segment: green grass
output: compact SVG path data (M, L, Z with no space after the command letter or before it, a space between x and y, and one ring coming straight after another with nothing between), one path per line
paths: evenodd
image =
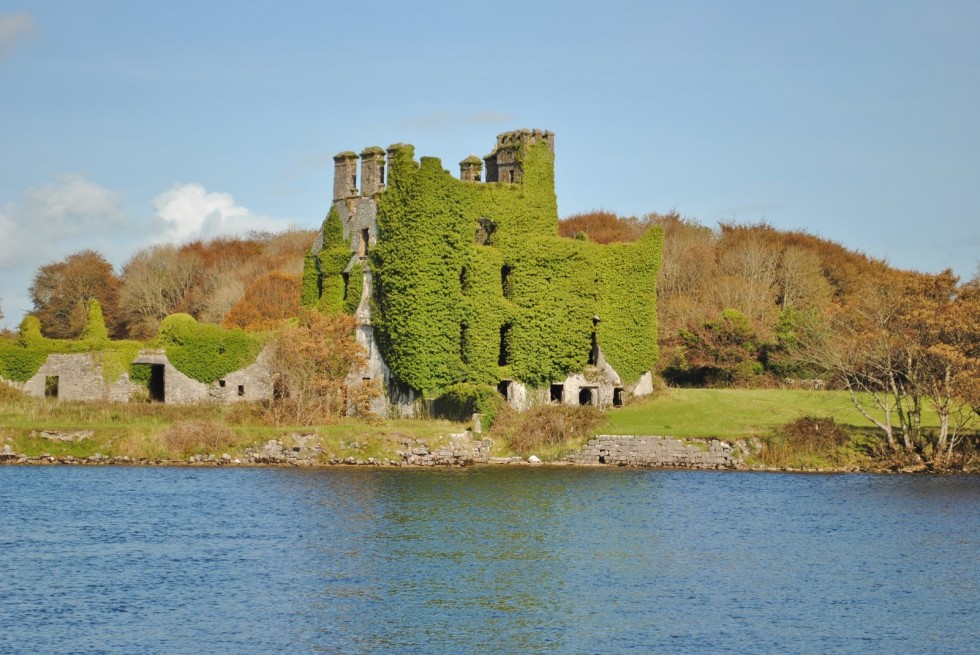
M243 403L232 405L195 404L191 405L168 405L148 403L69 402L32 398L0 388L0 447L8 443L16 452L30 456L49 454L57 457L70 456L83 459L97 453L111 457L126 456L136 459L183 459L185 454L170 452L163 437L166 431L176 424L192 421L226 427L234 434L230 443L213 454L217 456L225 452L238 457L246 448L259 446L272 439L280 440L288 447L292 445L291 433L316 434L314 442L320 445L325 457L398 460L397 451L403 449L402 440L421 439L432 449L448 443L448 434L463 431L467 426L442 420L379 420L370 422L347 417L315 426L271 425L264 420L260 407ZM85 440L69 442L48 440L36 435L42 431L74 431L91 430L94 434Z
M686 437L714 437L729 439L766 435L773 429L803 416L828 417L847 427L863 430L873 426L855 408L846 392L767 389L682 389L670 388L652 398L640 400L609 413L598 432L606 434L641 434ZM934 412L924 412L923 422L926 427L937 425Z

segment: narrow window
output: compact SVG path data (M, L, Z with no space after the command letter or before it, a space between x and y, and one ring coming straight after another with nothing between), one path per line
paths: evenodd
M468 364L468 357L467 353L468 349L468 325L463 322L460 326L459 349L460 347L460 358L463 364Z
M595 331L593 331L591 335L591 344L588 361L588 364L594 366L598 365L599 348Z
M501 281L502 293L505 298L509 298L510 296L509 279L512 269L510 265L504 265L501 269Z
M504 380L498 383L497 388L498 392L502 395L505 400L509 402L510 400L510 392L512 381L510 380Z
M383 162L379 162L379 183L383 186L385 183L385 165Z
M356 173L352 173L351 178L351 189L356 191L357 187L357 177Z
M45 381L44 396L47 398L58 398L59 388L59 376L46 376Z
M240 397L244 397L245 393L245 389L244 385L238 385L237 390L237 395Z
M510 339L511 324L505 324L500 329L500 337L498 363L499 366L505 366L509 365L511 356L510 351Z
M564 384L551 384L550 387L550 396L549 398L551 402L559 403L563 403L564 388Z
M466 293L468 289L467 269L465 266L461 268L459 275L460 288L462 293Z
M360 238L358 246L358 256L362 259L366 258L368 253L369 233L368 228L363 228L360 233Z

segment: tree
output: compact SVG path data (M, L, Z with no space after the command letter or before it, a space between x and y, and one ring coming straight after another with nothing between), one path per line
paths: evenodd
M269 409L276 423L304 425L340 416L346 412L348 401L348 374L365 363L363 350L354 338L355 318L342 313L322 314L313 310L303 310L296 324L282 324L272 340L272 369L275 380L275 398Z
M298 315L300 310L300 276L273 271L255 280L245 292L244 297L230 309L223 322L224 327L237 327L260 330L273 328L284 320Z
M43 333L50 338L72 339L79 336L88 318L88 301L94 299L98 301L107 318L110 333L114 336L121 336L122 328L117 312L118 295L120 283L111 266L97 251L85 250L69 255L65 260L41 266L35 276L29 291L35 308L33 313L41 322Z
M191 251L183 251L172 245L160 245L137 253L123 268L119 304L119 309L128 324L129 335L134 338L150 338L155 335L161 320L169 314L187 311L186 299L201 269L200 256Z
M976 374L980 371L980 304L970 286L958 288L956 277L948 270L936 275L894 271L868 277L863 285L835 311L823 330L812 330L800 342L803 351L809 351L810 360L822 364L848 391L855 406L862 415L881 430L892 451L912 453L941 462L949 457L966 423L956 417L963 415L962 408L974 399ZM939 421L938 432L927 432L922 425L923 405L928 401L935 408Z

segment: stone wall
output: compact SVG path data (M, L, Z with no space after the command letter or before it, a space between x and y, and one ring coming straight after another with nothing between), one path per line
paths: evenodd
M725 469L743 468L743 463L733 453L731 444L714 439L692 439L682 440L666 437L654 436L599 435L589 441L580 452L568 457L570 462L581 465L610 465L667 468Z
M23 384L12 384L27 395L42 398L49 394L60 400L71 401L95 401L128 402L135 393L146 393L143 387L131 381L126 372L110 384L105 382L98 354L86 353L50 354L36 374ZM163 366L163 380L164 402L173 403L261 401L271 399L273 392L273 384L269 361L271 354L267 347L259 355L255 363L245 368L231 373L211 384L204 384L185 375L171 364L163 350L153 349L141 350L133 363Z
M98 360L98 356L88 353L77 353L73 354L53 354L49 355L36 374L20 387L25 394L37 397L44 397L50 380L50 391L55 398L68 401L101 401L126 402L136 387L125 374L111 384L107 384L103 377L101 364Z

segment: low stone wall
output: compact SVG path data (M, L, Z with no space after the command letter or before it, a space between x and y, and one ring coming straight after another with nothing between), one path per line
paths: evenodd
M569 462L580 465L610 465L667 468L734 469L743 467L743 463L733 455L731 444L714 439L693 439L681 440L673 438L656 436L599 435L589 441L581 451L568 457Z

